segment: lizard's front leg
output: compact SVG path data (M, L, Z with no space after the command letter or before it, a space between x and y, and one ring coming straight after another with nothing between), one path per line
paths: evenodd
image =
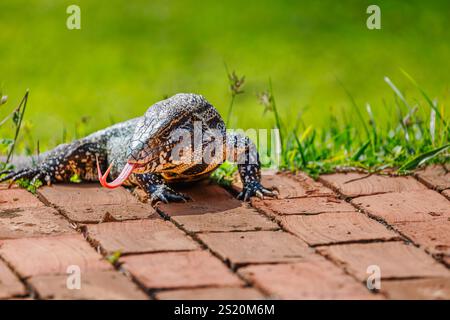
M245 201L249 200L251 196L256 196L262 199L266 196L275 197L278 195L275 191L264 188L261 183L261 176L259 156L255 144L246 136L236 133L228 133L226 141L226 156L227 160L238 163L238 169L243 186L243 190L238 194L238 199L242 199Z
M97 154L101 166L104 167L106 163L106 156L97 143L88 143L80 141L76 141L72 143L60 145L54 149L44 158L40 162L33 165L10 172L5 176L0 179L0 183L7 180L13 182L20 179L29 179L33 185L38 180L42 180L49 185L57 181L66 182L70 181L71 177L76 174L83 180L91 181L97 180L97 176L95 172L96 158Z
M165 184L164 179L159 174L153 173L147 173L145 174L135 174L135 178L142 189L148 194L150 199L150 203L160 200L166 203L170 201L179 202L185 202L191 199L190 197L184 194L175 191L171 188Z

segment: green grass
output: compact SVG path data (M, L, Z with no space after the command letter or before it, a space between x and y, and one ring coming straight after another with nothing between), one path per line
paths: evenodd
M357 104L351 93L341 84L348 97L349 102L354 112L353 122L347 118L341 121L335 115L329 115L328 126L317 128L306 124L299 116L293 126L285 125L276 103L271 79L267 89L257 96L265 114L269 110L273 115L273 126L280 131L281 163L273 161L267 165L293 171L302 170L315 177L321 174L341 170L363 169L368 172L379 172L387 170L400 174L406 174L424 164L449 162L450 138L450 118L443 106L439 105L437 100L432 100L407 71L401 70L403 74L413 85L422 97L421 101L416 99L412 105L389 77L384 77L384 81L395 94L393 101L385 104L384 112L393 115L388 121L383 120L383 114L374 114L371 106L367 103L365 108ZM227 186L231 183L236 168L226 162L213 176L216 181ZM232 82L230 88L232 106L236 95ZM229 79L239 79L229 75Z
M450 161L450 141L449 137L450 129L448 111L438 104L436 100L432 101L426 93L409 74L403 71L404 75L410 80L421 94L423 99L414 101L413 105L405 99L404 95L389 78L385 76L385 82L394 91L396 99L386 105L386 112L393 115L389 121L383 121L383 115L374 114L369 104L364 108L356 103L351 94L347 91L349 101L359 122L339 121L337 117L330 115L328 127L315 128L300 120L292 127L283 124L276 104L271 82L269 82L269 89L263 92L259 96L264 112L269 111L273 113L274 125L280 132L280 140L282 147L280 169L294 171L303 170L315 178L320 174L341 170L361 169L371 173L386 171L398 174L407 174L425 164L436 163L446 163ZM229 186L236 170L235 166L226 163L214 174L213 178L222 185Z

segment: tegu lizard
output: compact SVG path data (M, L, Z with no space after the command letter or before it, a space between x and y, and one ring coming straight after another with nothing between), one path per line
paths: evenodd
M217 110L201 95L191 94L177 94L172 97L156 103L147 110L144 116L119 123L67 144L62 144L50 151L43 153L34 161L29 158L16 164L15 170L1 172L5 175L0 182L8 180L13 182L21 178L31 179L32 184L39 179L44 181L49 185L56 182L68 182L75 174L84 181L100 181L101 185L107 188L115 188L121 185L132 186L140 186L148 194L151 201L187 201L189 197L172 189L169 184L173 182L181 182L198 180L206 177L226 159L238 162L238 169L244 190L237 196L245 201L252 197L276 196L276 192L265 188L261 184L260 163L258 153L254 144L247 136L227 131L223 120ZM200 155L204 149L211 151L208 162ZM115 180L107 182L108 174Z

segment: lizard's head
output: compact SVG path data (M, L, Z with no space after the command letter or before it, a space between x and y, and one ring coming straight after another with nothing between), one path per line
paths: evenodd
M173 133L184 126L189 126L189 118L180 109L177 118L167 113L161 118L162 115L154 112L156 110L149 110L144 117L140 120L128 147L128 165L134 165L133 172L140 174L158 171L170 163L172 151L177 142Z
M193 122L192 115L211 105L201 96L193 94L178 94L170 98L159 102L150 107L142 118L139 120L129 144L127 152L127 162L120 174L112 183L105 182L111 167L102 175L98 167L100 183L105 187L110 188L115 188L121 185L133 173L141 174L160 171L170 165L172 151L175 146L180 143L180 135L174 133L191 128Z

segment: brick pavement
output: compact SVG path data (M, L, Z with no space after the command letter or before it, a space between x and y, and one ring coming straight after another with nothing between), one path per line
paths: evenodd
M435 165L418 171L410 177L394 177L356 173L322 175L317 182L303 174L281 173L263 176L264 185L277 187L281 193L278 199L254 199L249 203L238 202L227 190L206 181L178 188L192 197L192 202L177 204L159 204L155 209L146 203L141 191L130 192L123 188L108 190L93 184L56 185L39 189L36 196L16 187L9 189L0 184L0 299L32 298L37 299L450 299L450 177L448 167ZM367 289L367 282L374 267L380 271L381 286L379 290ZM79 270L81 288L71 288L72 282ZM236 182L230 191L237 192L242 186Z

